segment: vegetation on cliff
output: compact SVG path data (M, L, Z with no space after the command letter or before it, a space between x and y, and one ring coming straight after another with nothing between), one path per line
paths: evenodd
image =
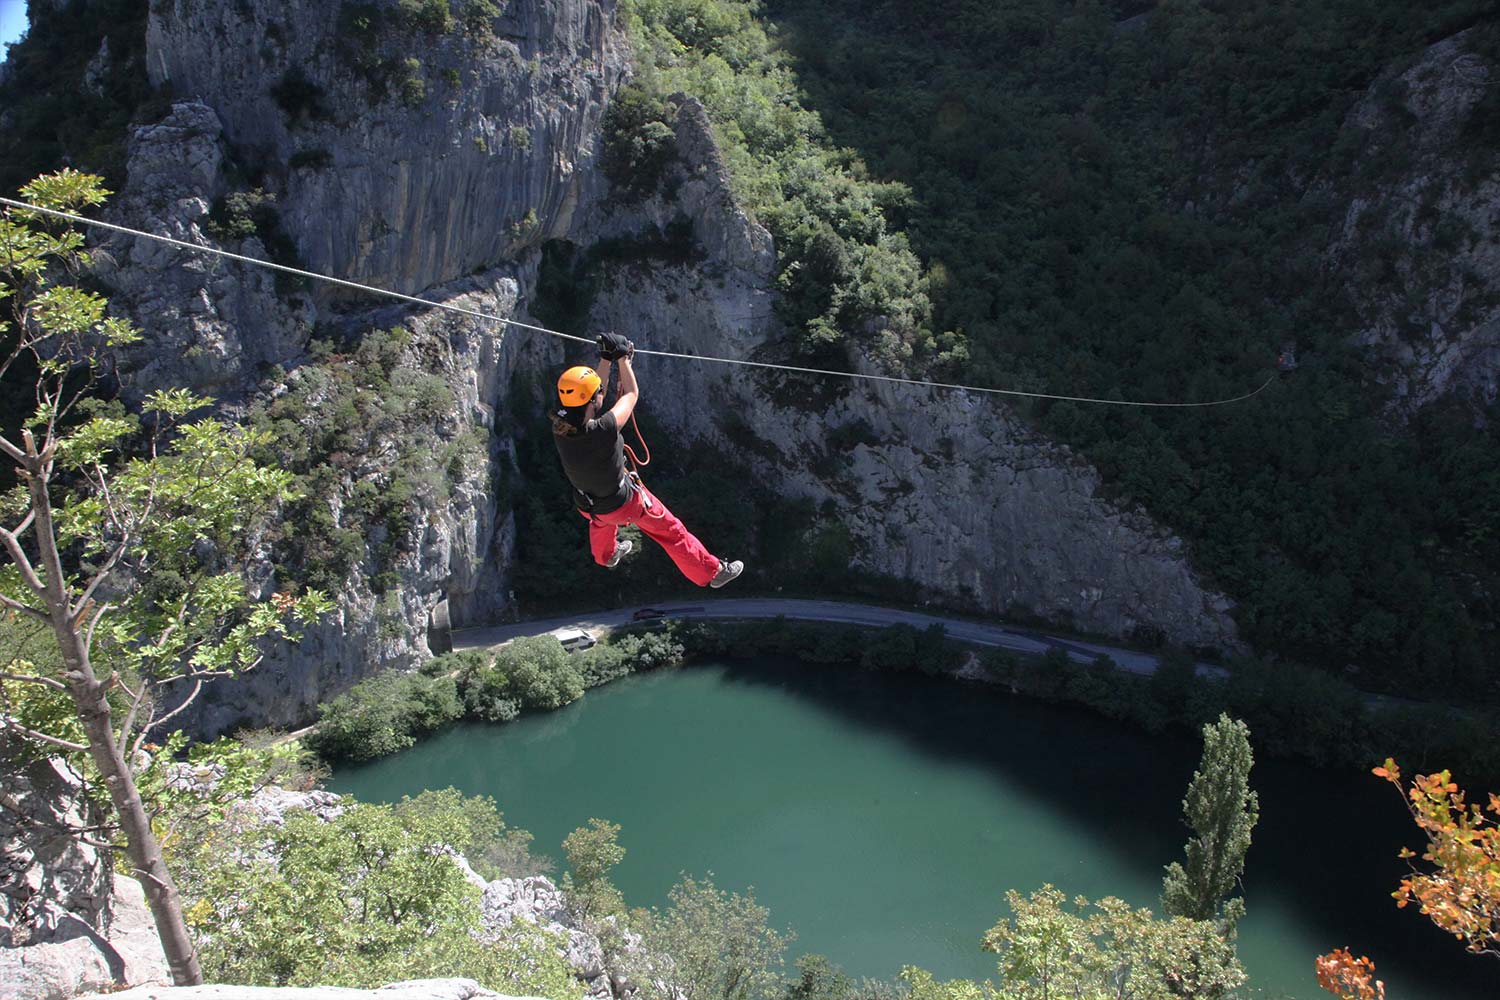
M917 4L829 2L813 4L766 3L800 79L835 142L855 148L876 176L906 183L912 194L894 221L933 274L934 326L964 331L970 351L969 381L1067 393L1167 400L1216 397L1258 384L1282 343L1298 344L1304 364L1264 400L1203 414L1164 414L1054 404L1029 407L1031 418L1051 435L1081 448L1122 502L1138 502L1193 543L1194 562L1235 599L1242 633L1259 648L1332 669L1354 664L1367 687L1491 700L1500 695L1500 643L1494 630L1500 531L1500 423L1477 428L1464 408L1439 406L1399 433L1381 416L1386 395L1354 348L1345 271L1322 258L1320 239L1347 199L1403 168L1394 150L1362 149L1343 119L1354 102L1437 39L1475 25L1466 44L1493 58L1500 32L1492 6L1465 0L1425 5L1355 2L1230 5L964 0ZM1471 151L1493 165L1499 146Z

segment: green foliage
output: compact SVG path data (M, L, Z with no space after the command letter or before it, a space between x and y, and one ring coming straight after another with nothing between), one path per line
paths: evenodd
M987 983L972 995L1017 1000L1041 1000L1061 996L1100 1000L1128 997L1138 1000L1221 1000L1234 996L1247 978L1236 957L1233 946L1221 936L1213 923L1177 917L1156 920L1148 909L1132 909L1119 899L1107 897L1092 904L1079 896L1070 908L1064 894L1048 885L1026 898L1014 891L1006 893L1013 917L999 921L984 937L983 947L998 954L999 987ZM913 1000L932 996L930 975L909 969L903 975L912 985Z
M666 96L680 91L703 101L738 199L775 236L780 309L799 337L793 346L808 360L843 361L843 341L855 337L878 363L896 369L952 361L938 355L932 330L926 278L904 235L887 230L886 213L906 200L904 187L871 181L854 153L830 145L818 115L806 109L785 60L755 18L756 4L742 0L632 0L625 7L640 69L635 86L621 93L606 122L604 167L627 201L653 193L676 149Z
M430 814L448 817L447 844L466 858L477 873L487 880L509 877L516 878L544 873L553 867L548 859L532 855L529 850L533 838L529 831L507 827L493 799L485 796L466 796L452 787L440 790L427 790L414 797L404 796L394 807L397 818Z
M593 919L624 913L625 906L623 896L610 879L611 870L624 858L626 850L618 844L619 825L597 818L591 818L587 827L577 828L564 839L563 847L571 871L564 876L562 887L572 905L583 918Z
M479 890L466 881L451 853L483 836L482 827L498 819L492 804L475 806L450 790L387 806L353 803L327 823L304 811L290 811L281 826L208 826L177 858L189 921L202 941L202 962L208 980L264 986L331 985L370 988L394 981L439 976L469 977L502 994L574 998L582 993L551 934L517 923L498 943L479 940Z
M809 953L797 961L798 976L787 983L782 1000L904 1000L905 991L895 984L870 979L854 980L823 955Z
M601 163L605 175L626 200L638 200L654 194L658 189L666 168L676 154L675 135L671 122L671 114L664 100L654 96L639 84L631 82L618 90L606 111L603 125L604 141Z
M206 225L208 231L219 238L241 240L253 237L264 237L274 231L279 225L279 215L275 207L276 196L259 188L232 193L217 200Z
M1257 647L1311 665L1358 664L1365 687L1493 703L1500 695L1500 633L1488 628L1500 582L1499 434L1494 418L1478 426L1467 408L1439 406L1393 434L1366 360L1347 344L1359 314L1345 283L1367 288L1395 255L1378 245L1346 268L1327 266L1325 236L1351 201L1404 174L1398 142L1379 147L1347 123L1350 107L1371 85L1386 108L1405 112L1394 73L1434 41L1473 25L1461 45L1493 48L1500 22L1483 0L1446 0L1416 9L1397 0L1298 0L1277 4L1157 3L1134 31L1117 28L1119 12L1149 6L1034 0L958 0L937 4L767 1L764 5L834 143L854 147L875 176L903 183L910 192L888 215L926 265L932 330L963 331L968 343L963 382L1082 395L1185 400L1227 396L1259 384L1280 343L1298 344L1303 368L1252 403L1193 418L1045 403L1025 412L1045 432L1083 451L1121 502L1139 504L1191 542L1194 562L1233 597L1242 634ZM778 231L778 251L805 263L797 275L845 272L838 246L811 224L791 241ZM1492 166L1497 142L1492 86L1452 155ZM815 311L828 294L825 280L787 288ZM716 31L693 29L709 50L680 60L710 62ZM1420 301L1437 290L1413 292L1391 271L1392 293Z
M7 74L0 83L0 107L6 108L7 126L0 130L0 190L8 194L31 178L65 163L83 171L103 175L108 186L117 190L126 180L126 145L130 124L153 123L169 110L166 101L152 92L145 65L145 28L149 5L135 0L103 0L90 6L86 17L67 5L35 4L29 12L30 27L24 38L7 50ZM85 71L107 41L110 56L94 86L85 86Z
M1258 795L1249 789L1249 773L1253 765L1248 726L1224 714L1214 723L1203 726L1204 747L1199 769L1195 772L1183 803L1184 817L1195 835L1187 842L1185 863L1174 862L1167 866L1162 893L1162 909L1169 914L1200 921L1217 918L1230 934L1245 911L1243 898L1227 899L1239 884L1254 825L1259 818Z
M190 743L180 730L169 735L160 746L149 745L150 760L136 774L137 787L160 835L160 846L169 857L200 834L203 827L221 825L234 807L264 787L296 781L304 783L318 771L306 750L292 742L256 747L228 737L209 742Z
M426 84L421 61L414 57L409 57L401 61L397 88L403 104L410 108L420 107L426 98Z
M448 447L473 441L442 420L455 403L452 391L440 375L422 370L415 360L425 356L425 345L414 345L408 330L371 331L341 354L330 343L314 341L308 351L322 363L304 365L285 376L286 392L255 402L248 417L251 425L269 435L258 457L295 474L296 489L303 495L268 536L281 569L328 589L342 588L356 566L364 566L377 594L389 589L394 561L417 543L413 535L418 507L446 500L454 471L465 477L481 463L465 460L454 466Z
M466 31L472 35L490 34L493 22L501 14L501 4L496 0L463 0L460 15Z
M781 996L785 986L782 976L785 950L794 935L778 933L768 926L769 911L755 902L752 891L742 895L718 890L711 881L686 877L669 892L670 907L664 912L653 910L640 926L644 946L634 958L638 964L632 975L647 1000L770 1000Z
M469 717L490 722L506 722L516 717L525 709L554 710L582 696L585 685L574 660L554 636L544 636L518 638L497 651L467 657L456 666L463 707Z
M308 746L326 759L361 761L386 755L413 745L416 737L462 717L463 709L454 679L387 671L364 680L331 702L319 706L320 717L317 727L306 739Z
M396 15L398 22L404 27L412 28L434 35L445 34L453 27L454 22L450 9L449 0L397 0Z

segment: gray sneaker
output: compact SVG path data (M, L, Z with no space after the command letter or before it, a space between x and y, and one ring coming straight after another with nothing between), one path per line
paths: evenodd
M742 561L737 560L728 562L720 559L720 569L714 578L709 582L709 586L716 589L724 586L735 579L743 570L744 566Z
M633 542L627 539L618 541L614 554L609 561L605 564L605 568L615 568L621 561L621 560L633 550Z

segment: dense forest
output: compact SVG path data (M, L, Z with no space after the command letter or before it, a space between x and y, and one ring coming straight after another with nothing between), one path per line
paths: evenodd
M1500 449L1493 419L1465 400L1436 403L1403 425L1388 413L1389 390L1350 339L1356 327L1345 275L1329 266L1320 241L1348 199L1411 168L1402 151L1343 128L1350 108L1374 86L1399 106L1401 73L1431 44L1464 30L1463 45L1491 59L1500 49L1500 19L1486 3L1460 0L1418 8L1396 3L1159 4L1006 0L817 4L638 1L646 92L680 87L705 98L744 198L777 237L787 318L802 329L805 346L825 349L829 319L877 359L977 384L1069 394L1175 402L1232 396L1262 384L1285 345L1303 360L1251 403L1208 411L1156 411L1039 403L1022 408L1037 427L1087 454L1122 504L1139 504L1192 542L1196 565L1236 600L1242 633L1260 650L1347 674L1368 688L1493 702L1500 695L1495 568L1500 544ZM1496 94L1486 96L1464 124L1469 170L1494 171ZM873 335L867 315L884 307L896 320Z

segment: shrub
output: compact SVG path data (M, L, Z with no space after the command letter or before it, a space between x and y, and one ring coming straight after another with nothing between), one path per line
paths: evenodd
M387 671L365 680L331 702L320 706L320 720L317 727L307 738L307 745L324 758L357 761L384 756L413 745L415 736L462 717L463 709L454 679L450 677L431 677Z
M492 29L492 23L501 13L500 4L495 0L463 0L460 16L466 31L472 34L489 33Z
M654 97L638 84L628 84L620 89L606 111L603 125L604 141L601 166L607 178L629 200L639 200L653 194L659 186L665 170L676 154L675 136L665 102Z
M526 708L553 710L581 697L585 688L583 677L567 652L555 637L548 635L516 639L495 653L493 661L486 666L466 670L461 678L464 705L471 714L487 721L507 721Z
M490 989L512 995L578 998L582 992L561 954L558 939L530 925L516 923L498 943L480 939L479 890L467 882L452 853L507 836L492 801L465 799L451 790L427 793L394 806L352 803L342 814L326 822L303 810L289 810L282 826L254 826L241 830L220 824L182 841L174 863L190 924L201 942L204 973L212 980L263 986L329 985L370 988L394 981L443 976L471 977Z
M397 16L401 26L414 28L430 34L445 34L452 28L454 23L448 0L398 0L397 9Z

